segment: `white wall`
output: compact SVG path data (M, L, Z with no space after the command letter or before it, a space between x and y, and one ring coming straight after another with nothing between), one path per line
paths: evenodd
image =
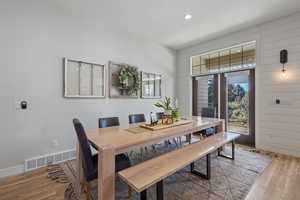
M0 157L0 169L22 164L24 159L74 148L75 136L71 121L75 117L80 118L87 129L97 128L97 118L107 116L119 116L122 124L128 123L128 113L149 113L156 110L153 105L157 100L151 99L66 99L62 97L63 91L63 65L62 58L67 57L101 64L105 64L110 60L118 62L124 62L134 65L139 66L141 70L163 74L163 86L162 91L164 95L173 97L175 92L175 53L161 46L142 40L129 37L125 34L114 31L111 24L101 24L101 18L98 24L93 24L81 18L77 18L75 13L65 10L48 1L35 1L31 3L27 1L1 1L0 12L0 23L1 27L0 36L0 64L1 68L0 79L0 118L1 122ZM28 100L29 108L25 111L16 109L16 103L20 100ZM56 139L59 144L56 148L51 142Z
M227 47L240 43L253 40L257 40L257 56L256 79L256 146L259 148L291 155L300 156L300 74L300 13L288 17L237 32L178 51L177 64L178 71L176 84L177 90L177 94L182 111L187 115L191 114L192 108L192 88L191 84L189 60L190 56L195 55L209 51ZM280 71L281 67L279 60L279 54L280 50L285 48L289 50L289 62L287 66L288 76L286 79L282 79ZM275 105L275 98L281 99L282 105Z

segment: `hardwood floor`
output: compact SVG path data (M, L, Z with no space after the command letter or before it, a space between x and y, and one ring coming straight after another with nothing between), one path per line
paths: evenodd
M261 176L259 176L250 191L245 200L295 200L300 199L298 192L300 184L300 158L296 158L285 156L281 156L274 159ZM67 185L65 184L58 183L48 178L46 168L42 168L37 170L6 178L0 179L0 200L64 200L64 192Z
M265 170L256 180L245 200L299 200L300 198L299 192L300 184L300 158L296 158L287 156L281 156L274 159L271 163Z
M64 192L66 188L67 184L58 183L51 179L47 178L47 168L42 168L40 169L28 172L18 175L6 178L0 179L0 200L64 200Z

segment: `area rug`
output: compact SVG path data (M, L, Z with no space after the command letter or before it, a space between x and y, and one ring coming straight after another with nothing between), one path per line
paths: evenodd
M241 200L245 198L256 178L268 165L272 159L270 156L249 151L240 147L236 147L236 158L234 161L220 157L217 157L215 152L211 157L211 178L209 181L201 178L190 173L189 167L187 167L170 176L164 180L164 199L169 200L237 200ZM64 172L70 182L65 194L65 200L76 200L78 199L75 193L74 185L76 177L75 161L69 161L60 165ZM176 148L176 144L171 144L166 147L164 143L160 145L156 146L155 150L148 150L142 158L137 153L129 156L133 164L139 163L143 159L146 160ZM118 178L116 178L116 200L139 200L139 194L135 193L130 197L128 197L128 186ZM196 169L205 173L206 165L206 161L204 157L195 163ZM156 191L155 186L148 189L148 200L156 200ZM97 200L97 181L93 181L92 186L93 200ZM230 145L229 147L225 147L225 152L231 153Z

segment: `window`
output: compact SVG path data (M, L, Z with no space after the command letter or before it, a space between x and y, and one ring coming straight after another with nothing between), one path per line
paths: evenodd
M209 52L199 55L191 57L191 72L193 76L209 74L214 74L226 72L238 71L244 69L248 69L256 67L256 61L255 57L256 53L256 41L250 42L238 45L233 47L227 48L220 50Z

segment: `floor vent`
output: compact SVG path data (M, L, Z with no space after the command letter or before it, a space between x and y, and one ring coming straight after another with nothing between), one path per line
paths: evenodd
M46 155L25 160L25 171L28 171L36 169L42 167L46 166L49 164L55 164L60 163L65 161L74 159L76 156L76 150L70 150L68 151L59 152L55 153Z

